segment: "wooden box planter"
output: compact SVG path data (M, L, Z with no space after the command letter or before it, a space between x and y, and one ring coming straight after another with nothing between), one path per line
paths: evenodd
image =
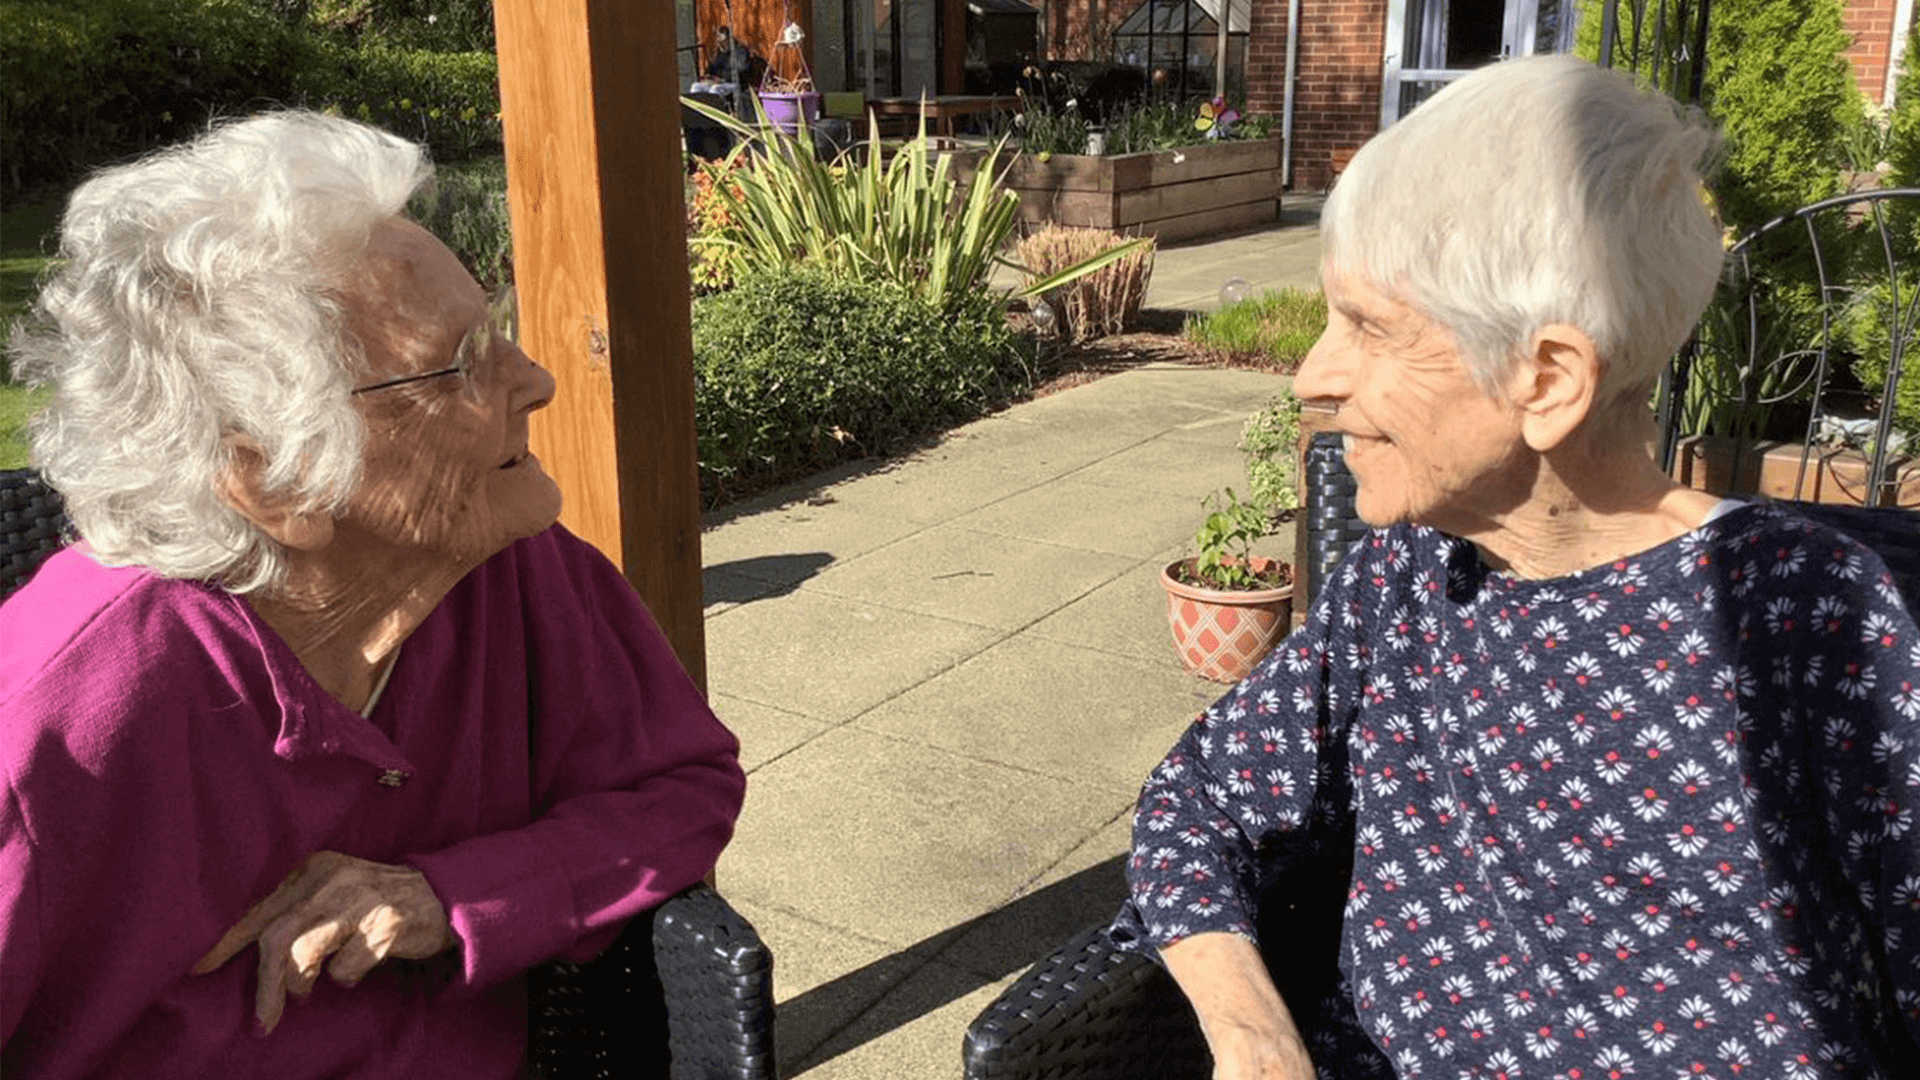
M1739 475L1734 475L1733 440L1716 436L1692 436L1680 441L1674 461L1674 478L1689 487L1723 495L1751 495L1841 505L1865 505L1871 461L1858 451L1815 450L1807 455L1803 481L1801 472L1802 444L1769 441L1751 442L1742 447ZM1920 508L1920 461L1895 456L1889 463L1882 504Z
M1162 244L1277 222L1281 195L1280 140L1270 139L1198 144L1169 151L1120 155L1051 155L1045 160L1025 153L1012 158L1002 183L1020 196L1022 220L1027 223L1099 228L1134 235L1154 235ZM983 153L965 151L954 164L968 175Z

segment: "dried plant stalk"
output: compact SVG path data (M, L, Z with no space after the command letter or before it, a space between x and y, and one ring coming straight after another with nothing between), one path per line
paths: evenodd
M1151 278L1155 246L1150 239L1144 247L1091 274L1045 295L1060 323L1059 335L1072 343L1123 332L1139 313ZM1107 230L1064 227L1050 224L1019 242L1017 253L1030 283L1061 269L1086 260L1129 241L1127 237Z

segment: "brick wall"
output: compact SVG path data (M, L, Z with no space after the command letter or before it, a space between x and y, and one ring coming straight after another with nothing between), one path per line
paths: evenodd
M1378 130L1387 0L1302 0L1302 28L1298 52L1294 120L1293 189L1321 190L1330 183L1332 155L1355 149ZM1106 58L1111 48L1111 33L1138 5L1139 0L1050 0L1045 9L1045 30L1050 58L1066 60ZM1285 89L1287 0L1252 0L1248 82L1249 111L1277 114L1282 111ZM1106 28L1096 36L1089 33L1089 20L1097 6L1097 19Z
M1294 111L1293 190L1318 190L1330 185L1333 154L1353 150L1378 131L1383 75L1382 58L1386 19L1386 0L1301 0L1302 29L1298 45ZM1249 109L1279 114L1284 102L1288 0L1253 0L1250 49Z
M1882 102L1886 87L1887 67L1893 41L1896 0L1843 0L1843 27L1854 39L1846 54L1852 63L1858 87L1873 103Z

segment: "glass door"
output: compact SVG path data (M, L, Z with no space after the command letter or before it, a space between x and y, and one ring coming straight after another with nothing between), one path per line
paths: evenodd
M1567 52L1572 47L1576 9L1572 0L1389 0L1381 121L1382 130L1398 120L1441 87L1476 68L1501 59L1540 52Z

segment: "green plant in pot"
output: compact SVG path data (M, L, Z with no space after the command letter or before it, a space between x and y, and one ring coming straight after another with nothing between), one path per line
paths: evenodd
M1231 488L1209 495L1205 503L1208 513L1194 539L1198 555L1172 562L1162 569L1161 583L1168 595L1168 615L1176 649L1189 671L1215 681L1231 683L1244 679L1290 627L1293 586L1291 566L1252 553L1252 545L1271 531L1273 518L1265 507L1241 501Z

